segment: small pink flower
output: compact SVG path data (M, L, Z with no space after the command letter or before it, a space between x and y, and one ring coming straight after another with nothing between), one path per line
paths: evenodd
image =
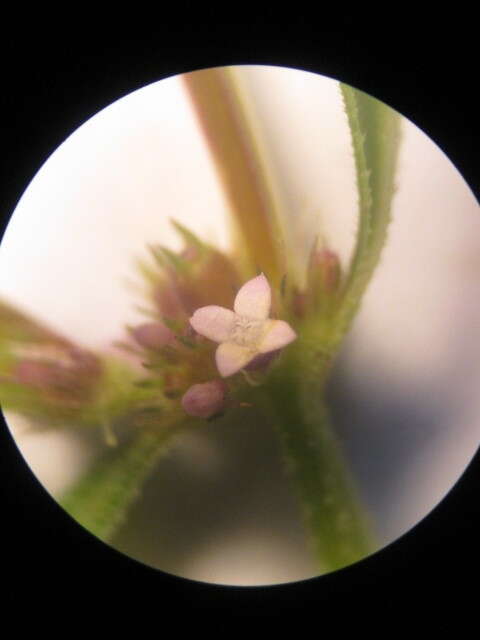
M244 368L257 356L281 349L297 338L296 334L287 322L268 318L271 305L271 289L266 277L262 274L246 282L238 292L234 302L234 311L215 305L203 307L195 311L189 322L197 333L219 343L216 353L216 363L221 377L228 377Z

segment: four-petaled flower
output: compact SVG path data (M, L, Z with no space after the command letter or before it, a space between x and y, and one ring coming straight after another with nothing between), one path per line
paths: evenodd
M257 356L281 349L297 338L296 334L287 322L268 318L271 304L271 289L266 277L262 274L246 282L238 292L234 302L234 311L215 305L203 307L195 311L190 320L192 327L200 334L216 342L220 343L216 351L216 362L219 373L223 378L232 375L245 367Z

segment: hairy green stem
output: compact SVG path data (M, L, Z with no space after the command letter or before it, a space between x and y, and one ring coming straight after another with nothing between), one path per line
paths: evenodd
M375 550L375 543L371 527L349 471L348 464L334 430L321 386L310 379L299 379L299 369L293 361L273 371L264 390L264 405L274 420L281 441L288 470L295 484L310 535L310 541L320 567L325 571L333 571L360 560ZM326 360L323 369L327 371Z
M172 440L185 426L183 419L176 417L164 421L155 429L150 427L137 433L132 440L111 449L98 461L91 468L72 489L66 492L60 499L60 505L78 522L93 534L105 541L111 538L126 517L129 508L138 495L145 481Z

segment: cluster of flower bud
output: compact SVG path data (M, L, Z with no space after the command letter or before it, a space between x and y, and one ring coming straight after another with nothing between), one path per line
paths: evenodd
M153 295L159 314L159 321L143 324L130 330L135 342L149 353L154 363L152 376L159 372L163 382L164 397L171 399L181 397L181 405L188 415L201 418L209 418L222 412L226 406L227 386L222 379L233 375L240 371L259 371L267 369L285 346L296 339L296 334L287 322L271 318L272 292L267 278L262 274L253 278L241 286L237 272L230 258L218 250L201 242L189 231L175 223L177 229L185 240L184 249L178 253L159 247L151 249L162 270L154 287ZM216 368L221 377L208 380ZM217 343L214 354L211 348L212 342Z
M162 248L158 247L152 249L155 258L160 264L162 272L153 290L153 297L160 315L164 318L185 322L196 309L207 304L229 305L234 292L239 287L239 277L236 269L229 257L217 249L206 244L201 241L184 227L175 222L175 227L185 241L185 247L177 254Z
M17 358L13 366L11 377L12 381L40 392L45 398L63 405L76 406L88 401L101 374L102 369L97 357L87 351L74 346L54 345L29 345L18 348L16 352Z

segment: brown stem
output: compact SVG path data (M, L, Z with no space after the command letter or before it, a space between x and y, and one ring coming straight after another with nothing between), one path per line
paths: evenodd
M255 135L232 70L225 68L214 68L185 74L184 81L222 184L247 255L243 255L244 267L251 272L263 271L275 288L285 272L284 256L274 203L274 195L259 148L258 139Z

